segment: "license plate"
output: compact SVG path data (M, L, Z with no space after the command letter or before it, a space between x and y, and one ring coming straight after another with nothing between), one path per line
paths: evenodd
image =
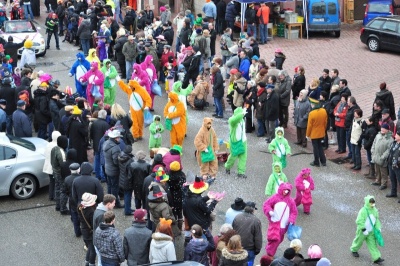
M322 18L313 18L313 22L324 22L324 19Z

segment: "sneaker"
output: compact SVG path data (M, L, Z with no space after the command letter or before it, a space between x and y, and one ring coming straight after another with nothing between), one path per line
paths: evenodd
M371 185L376 186L380 186L381 184L377 182L372 182Z
M238 174L237 176L238 178L242 178L246 179L248 177L244 174Z
M70 215L70 211L68 210L64 210L59 212L61 213L59 214L64 215Z
M381 265L384 260L385 259L380 258L376 260L375 259L374 264L376 264Z
M359 253L357 252L352 252L353 257L359 257Z
M310 163L311 166L320 167L320 165L318 164L316 164L313 162Z
M226 174L230 175L230 169L226 169Z

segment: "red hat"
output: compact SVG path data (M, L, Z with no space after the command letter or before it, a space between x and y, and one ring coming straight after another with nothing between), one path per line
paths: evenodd
M234 74L238 73L238 71L235 67L234 69L231 69L230 72L231 75L236 75Z
M193 48L190 46L189 46L185 48L184 51L185 52L189 51L193 51Z
M144 219L143 218L147 215L147 211L144 209L138 209L136 210L135 210L134 214L134 218L136 221L140 221Z
M207 190L209 186L208 183L205 183L202 178L201 178L197 176L195 177L195 181L191 186L190 184L189 189L192 193L199 194L200 194Z

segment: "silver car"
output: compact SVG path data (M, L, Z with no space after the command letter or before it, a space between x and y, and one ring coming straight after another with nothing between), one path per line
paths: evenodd
M30 138L20 138L0 133L0 196L10 195L11 194L18 199L27 199L33 196L38 188L49 185L49 176L43 172L43 167L45 159L45 150L48 142L42 139L34 137Z

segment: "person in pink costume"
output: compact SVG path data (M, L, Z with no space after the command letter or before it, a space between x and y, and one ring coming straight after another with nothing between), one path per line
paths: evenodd
M311 170L310 168L305 168L301 170L301 171L298 175L295 180L296 192L296 196L295 200L296 206L303 204L303 209L304 213L308 215L310 213L310 209L312 202L312 198L311 191L314 190L314 181L310 174Z
M147 73L150 84L150 91L149 93L152 100L152 104L151 109L153 109L155 93L154 95L152 91L151 90L151 85L155 80L157 83L157 72L154 65L153 60L153 56L151 55L147 55L144 60L140 65L143 71L145 71L145 73Z
M297 217L298 211L294 199L290 195L293 186L289 183L281 183L278 189L278 192L264 202L263 207L264 214L266 215L270 223L280 221L280 240L268 240L266 248L267 255L273 257L276 252L278 247L283 240L284 236L287 231L289 223L295 224Z
M98 62L94 61L90 63L90 70L83 75L79 80L83 83L87 83L86 93L87 97L87 100L90 106L92 106L94 102L95 98L100 97L103 101L104 97L104 77L103 73L99 70L99 67Z
M133 70L131 78L131 80L135 80L138 81L139 85L145 88L149 95L151 94L151 84L146 71L142 70L142 68L140 65L140 64L135 63L133 66Z

